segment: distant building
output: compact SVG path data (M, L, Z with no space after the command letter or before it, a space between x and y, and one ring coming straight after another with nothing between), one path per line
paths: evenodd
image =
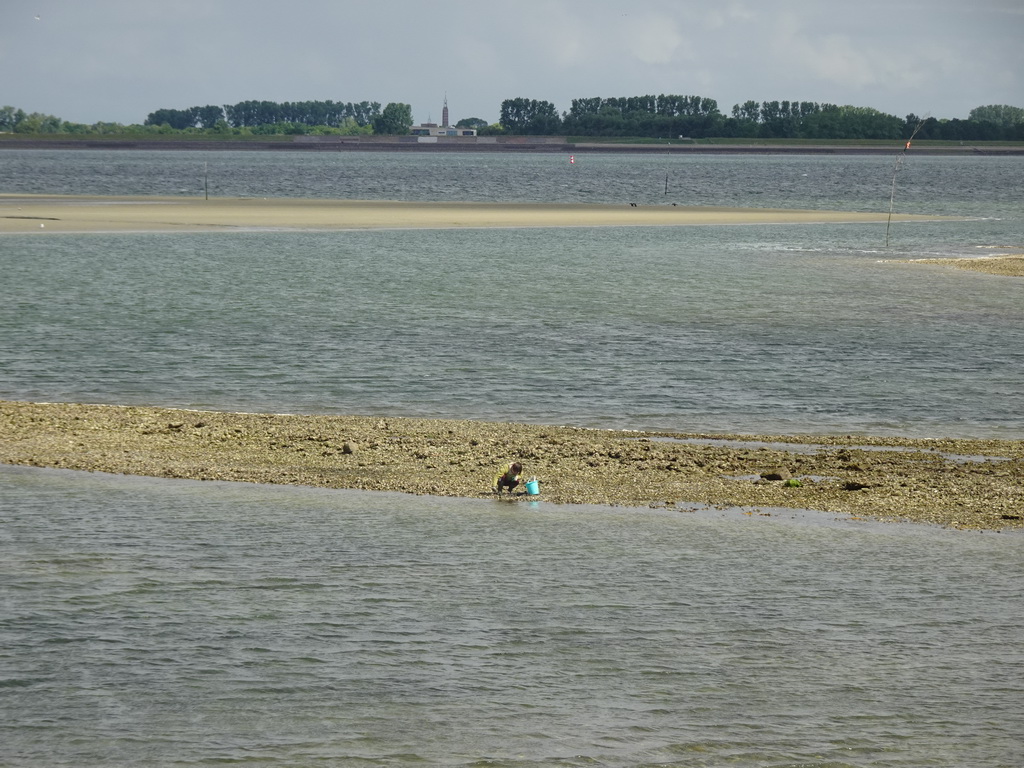
M449 111L447 101L447 97L445 96L442 112L442 125L429 122L412 127L410 131L411 135L432 137L447 136L454 136L452 137L465 136L472 137L477 135L476 129L454 127L449 125Z

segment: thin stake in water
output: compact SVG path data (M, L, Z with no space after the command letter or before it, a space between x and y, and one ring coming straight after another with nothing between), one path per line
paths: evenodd
M889 247L889 236L894 205L894 198L897 174L902 168L906 154L909 149L914 138L921 129L925 120L921 120L915 128L909 139L907 140L904 148L897 158L894 168L891 187L889 213L887 222L885 246Z

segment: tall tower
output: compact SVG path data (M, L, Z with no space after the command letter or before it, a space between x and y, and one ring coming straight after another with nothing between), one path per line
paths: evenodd
M449 127L449 113L446 94L445 94L443 107L442 114L442 127Z

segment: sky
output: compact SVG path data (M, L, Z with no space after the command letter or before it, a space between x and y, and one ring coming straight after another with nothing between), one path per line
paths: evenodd
M155 109L232 104L247 100L406 103L412 106L414 122L439 122L446 96L452 123L470 116L497 123L502 101L518 97L552 102L559 113L568 111L576 98L677 94L715 99L722 114L745 101L805 101L872 108L901 117L967 118L972 108L994 104L1024 107L1024 0L515 0L511 2L425 0L0 0L0 104L80 123L142 123Z

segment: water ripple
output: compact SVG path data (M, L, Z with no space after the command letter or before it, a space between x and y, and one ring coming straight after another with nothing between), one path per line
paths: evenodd
M0 729L8 765L74 765L239 761L303 766L313 759L365 765L551 765L734 764L739 766L1012 764L1024 715L1019 664L1021 538L906 527L807 526L709 515L585 508L496 509L490 502L142 479L10 467L0 472L7 536L0 543L5 568L5 618L0 626L6 715ZM238 533L245 546L209 548L210 541Z

